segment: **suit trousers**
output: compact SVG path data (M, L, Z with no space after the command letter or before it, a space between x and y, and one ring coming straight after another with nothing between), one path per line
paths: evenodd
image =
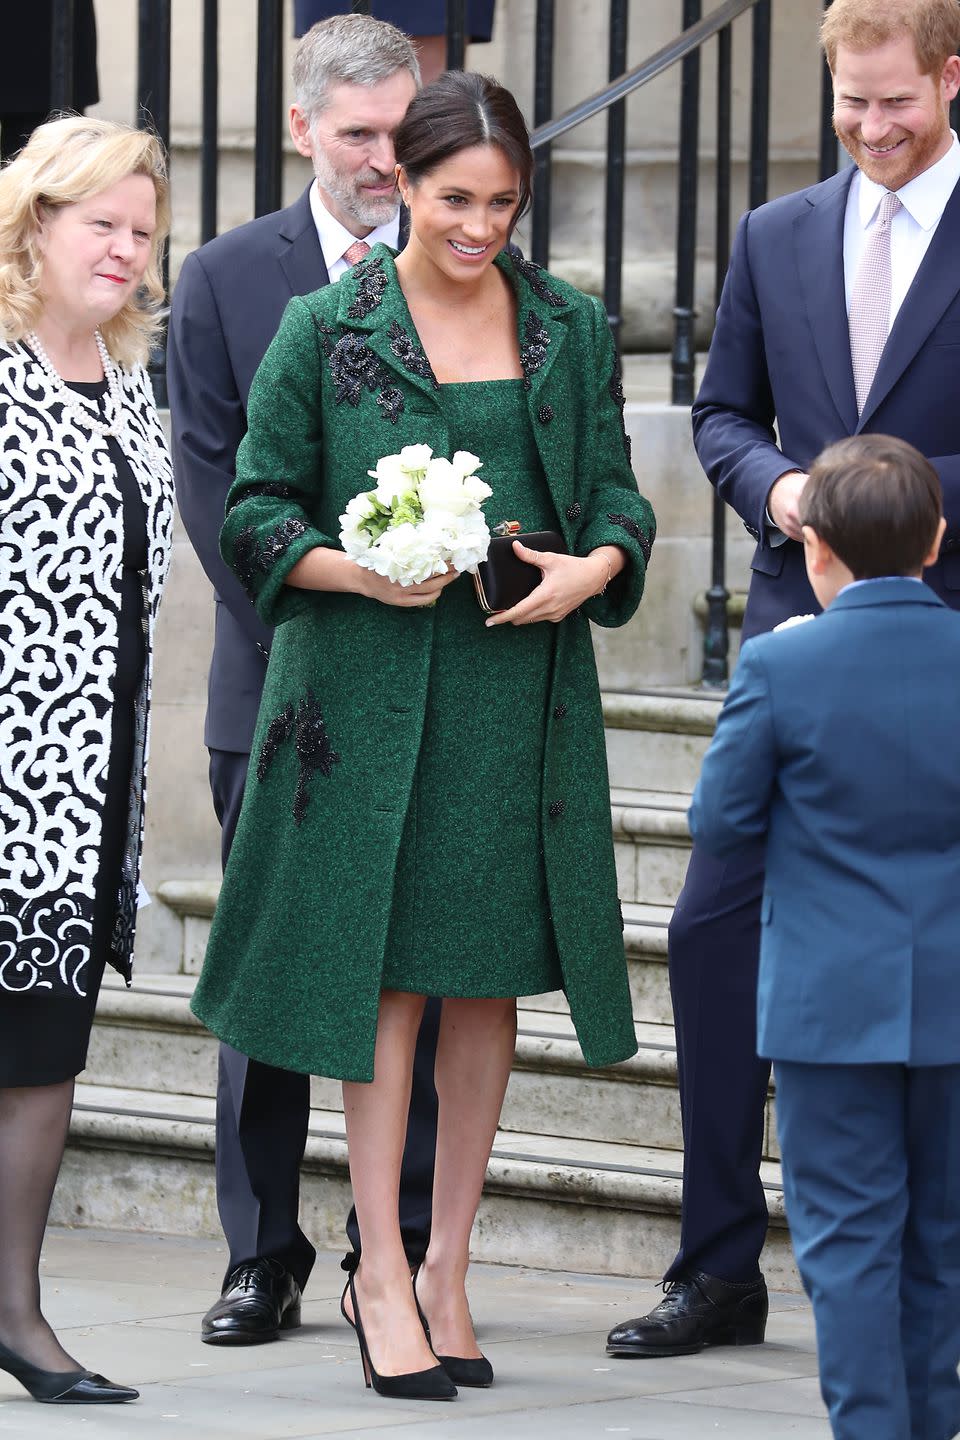
M757 1058L756 1001L765 846L761 843L722 861L695 845L669 930L669 973L676 1034L684 1152L680 1248L666 1279L696 1269L734 1283L756 1279L767 1227L767 1207L759 1170L763 1147L770 1064Z
M303 1289L313 1266L316 1251L299 1226L299 1182L309 1120L310 1077L254 1061L226 1044L220 1044L216 1129L216 1174L218 1209L229 1250L228 1275L239 1263L265 1256L282 1262ZM428 999L416 1049L410 1108L400 1184L400 1225L405 1249L412 1265L423 1259L430 1235L437 1120L434 1068L441 1007L440 999ZM225 867L239 817L249 761L248 754L211 749L210 754L210 783L222 838L222 862ZM345 1225L351 1248L343 1262L344 1269L354 1269L360 1257L360 1236L353 1208Z
M776 1061L777 1109L787 1211L797 1263L814 1310L822 1391L836 1440L949 1440L960 1428L960 1065L925 1068L896 1065L823 1065Z

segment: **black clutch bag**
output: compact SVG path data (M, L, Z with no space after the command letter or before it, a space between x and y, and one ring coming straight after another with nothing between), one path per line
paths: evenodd
M520 559L513 550L513 540L520 540L526 547L540 552L567 553L567 548L561 533L554 531L520 533L518 524L516 530L507 528L518 522L505 522L503 526L496 527L500 534L491 539L486 560L480 563L474 577L475 591L480 608L488 614L510 609L528 596L541 583L542 573L536 566Z

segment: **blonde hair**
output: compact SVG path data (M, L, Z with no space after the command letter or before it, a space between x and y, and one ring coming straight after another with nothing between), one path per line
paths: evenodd
M166 161L162 145L153 133L100 119L69 115L39 126L19 154L0 171L0 338L17 341L33 328L42 310L42 255L38 242L44 215L102 193L133 173L150 177L156 193L156 228L152 237L150 259L138 292L130 297L118 314L100 328L111 355L124 367L146 361L152 340L160 329L165 296L160 266L162 249L171 225Z
M913 39L920 73L938 78L949 58L960 49L960 0L834 0L821 22L821 41L831 72L835 71L838 45L843 45L861 54L907 34Z

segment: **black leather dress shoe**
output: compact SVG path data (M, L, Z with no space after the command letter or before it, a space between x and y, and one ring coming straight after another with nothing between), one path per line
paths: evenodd
M607 1355L633 1357L677 1356L696 1353L705 1347L723 1345L755 1345L763 1342L768 1311L768 1296L764 1279L737 1284L695 1270L667 1284L664 1299L648 1314L617 1326L608 1334Z
M228 1276L222 1296L203 1317L201 1335L204 1343L219 1345L250 1345L276 1340L281 1330L297 1328L301 1322L301 1292L298 1283L282 1265L272 1259L260 1259L239 1266Z

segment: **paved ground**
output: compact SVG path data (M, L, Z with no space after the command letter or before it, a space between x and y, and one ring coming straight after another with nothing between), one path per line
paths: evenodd
M653 1283L487 1266L475 1270L470 1294L481 1340L498 1373L491 1391L465 1391L450 1405L388 1402L364 1390L356 1344L336 1311L341 1282L337 1255L321 1254L304 1306L304 1326L291 1337L257 1349L215 1350L198 1342L199 1319L220 1283L224 1252L214 1243L57 1229L48 1236L43 1269L46 1312L83 1364L142 1389L141 1402L120 1407L60 1409L34 1404L7 1375L0 1374L0 1436L71 1440L178 1440L302 1440L337 1435L367 1440L395 1431L413 1440L587 1439L617 1435L638 1440L708 1440L714 1436L748 1440L830 1440L817 1385L811 1316L804 1300L790 1294L774 1296L766 1346L660 1361L614 1361L604 1356L603 1336L615 1320L647 1308L656 1296Z

